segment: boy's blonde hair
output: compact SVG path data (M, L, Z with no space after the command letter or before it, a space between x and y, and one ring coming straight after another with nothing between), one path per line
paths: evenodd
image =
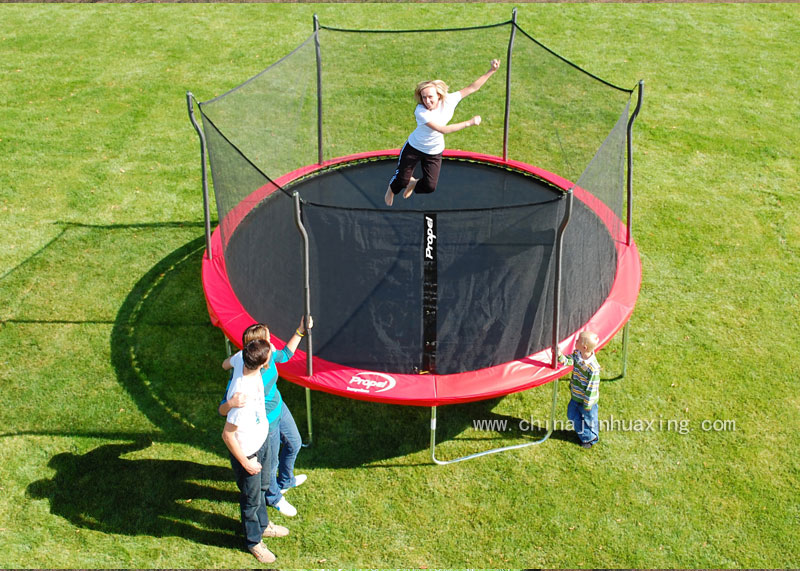
M429 87L434 87L439 96L440 100L444 100L448 93L449 86L444 81L436 79L436 80L419 82L414 91L415 100L419 104L423 104L422 100L421 91Z
M599 343L599 338L597 334L593 332L588 331L584 331L579 334L578 340L583 342L586 346L588 350L593 352L596 348Z
M255 340L263 340L269 343L269 328L264 324L258 323L248 327L243 334L242 341L244 346Z

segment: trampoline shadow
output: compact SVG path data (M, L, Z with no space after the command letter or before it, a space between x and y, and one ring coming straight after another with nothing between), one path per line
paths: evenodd
M225 357L224 344L218 330L209 322L199 277L205 239L201 236L179 248L158 263L142 276L127 296L117 313L111 335L111 359L118 381L134 400L139 410L162 431L161 440L185 443L225 455L225 448L220 437L224 419L217 414L217 407L228 378L219 365Z
M199 278L205 243L202 235L179 248L151 268L135 285L118 311L111 334L111 359L119 382L136 402L138 408L162 433L158 440L185 443L227 457L220 435L225 420L216 411L229 377L219 365L226 356L223 334L210 324ZM312 393L313 445L303 450L298 459L298 467L354 467L414 453L429 447L430 409L356 401L316 391ZM449 440L471 426L471 419L485 417L498 400L446 407L448 418L437 431L437 441ZM304 389L281 379L278 386L297 423L304 440L308 440Z
M427 407L402 406L354 400L315 391L312 395L313 443L300 454L296 464L298 468L346 468L363 466L386 467L385 461L430 450L430 432L431 410ZM454 442L481 442L474 451L510 445L543 438L547 431L539 428L523 429L526 419L492 412L504 397L438 407L436 439L437 445L437 457ZM281 389L285 401L293 413L301 433L306 437L304 388L284 383ZM549 438L577 443L577 437L570 431L553 430ZM505 427L497 430L483 430L486 425ZM403 461L401 465L413 465Z
M53 456L47 465L55 471L54 477L33 482L26 489L27 497L50 500L51 513L64 518L77 527L110 533L134 536L143 535L154 537L176 536L212 546L229 547L237 543L240 524L237 519L199 509L191 502L201 500L229 504L237 504L237 493L197 482L231 482L230 468L177 460L125 459L123 455L148 448L152 443L147 437L129 443L102 445L84 454L62 453Z

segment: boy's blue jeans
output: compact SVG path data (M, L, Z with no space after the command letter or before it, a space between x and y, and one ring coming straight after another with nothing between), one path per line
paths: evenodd
M582 404L574 400L570 400L567 411L567 418L571 421L576 432L580 440L584 443L596 441L599 439L599 429L598 406L596 402L589 411L585 410Z
M302 439L293 417L285 403L282 403L281 414L276 421L270 424L270 431L267 439L268 443L267 462L265 468L270 476L270 481L266 496L266 503L271 506L275 506L282 497L281 490L290 488L295 485L294 468L295 461L302 445Z
M254 475L249 474L234 457L230 455L231 465L235 474L237 485L240 491L240 513L246 541L248 548L260 543L264 529L268 526L269 522L264 498L269 483L269 479L264 469L266 458L268 437L254 456L262 466L262 471Z

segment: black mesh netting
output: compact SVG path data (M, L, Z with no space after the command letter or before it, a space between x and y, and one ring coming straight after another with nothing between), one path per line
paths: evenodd
M429 368L430 340L434 339L435 369L439 374L473 370L521 358L548 346L552 340L555 234L565 210L564 192L527 174L481 162L446 159L436 193L404 201L398 196L392 210L383 206L383 194L394 167L394 160L368 160L328 169L289 184L284 175L318 161L366 151L401 147L413 126L413 87L422 79L442 78L456 91L487 70L490 58L500 57L505 63L482 89L459 104L454 122L480 113L482 126L446 136L448 147L502 156L506 102L509 110L508 158L537 166L575 182L589 199L577 200L565 235L560 339L582 326L604 301L614 281L616 246L624 201L625 145L631 90L616 88L555 55L511 22L469 30L386 32L356 32L322 28L288 56L228 93L201 104L228 275L234 291L250 315L269 324L279 334L291 333L303 311L302 244L294 222L291 192L300 192L303 220L310 237L311 289L315 355L338 363L377 370L407 372ZM429 312L430 269L425 269L426 214L436 219L435 332L431 334ZM515 29L508 102L506 98L507 53L511 32ZM375 83L375 68L392 82ZM318 45L321 84L317 83Z
M552 338L554 239L565 210L564 194L537 178L493 165L445 159L439 189L431 196L415 197L422 210L380 210L373 203L382 201L382 193L368 192L391 171L393 160L359 162L302 179L288 188L304 196L303 221L310 237L312 310L315 320L315 354L340 364L383 371L406 372L430 368L423 366L424 270L427 233L425 216L436 215L436 274L435 371L445 374L487 367L528 355L548 346ZM270 322L291 328L303 310L299 266L300 240L293 226L292 200L278 191L249 214L237 230L226 254L229 275L237 275L234 290L253 316L270 316ZM581 326L604 301L614 277L616 249L601 218L585 204L575 200L570 228L579 229L565 234L564 299L561 336ZM446 209L457 195L459 210ZM476 179L488 182L476 191ZM499 198L503 207L491 202L491 197ZM347 207L332 206L339 201Z

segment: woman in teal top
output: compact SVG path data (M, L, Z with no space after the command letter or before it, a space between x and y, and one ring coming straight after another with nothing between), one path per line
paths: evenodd
M306 474L294 475L294 465L298 454L302 446L302 440L292 415L282 398L277 386L278 374L276 363L282 363L291 359L301 339L307 331L301 318L300 326L282 350L276 350L272 345L269 359L261 369L262 380L264 384L265 406L270 427L268 439L267 465L263 468L269 470L270 484L265 494L267 504L275 508L284 515L295 516L298 511L282 496L284 492L303 483L306 479ZM256 339L270 340L269 328L263 324L256 324L247 328L243 335L243 344ZM231 408L243 406L246 398L238 393L232 396L230 400L223 400L219 407L220 414L226 414ZM224 369L233 371L242 366L241 351L222 362ZM309 319L309 327L313 326L313 320Z

